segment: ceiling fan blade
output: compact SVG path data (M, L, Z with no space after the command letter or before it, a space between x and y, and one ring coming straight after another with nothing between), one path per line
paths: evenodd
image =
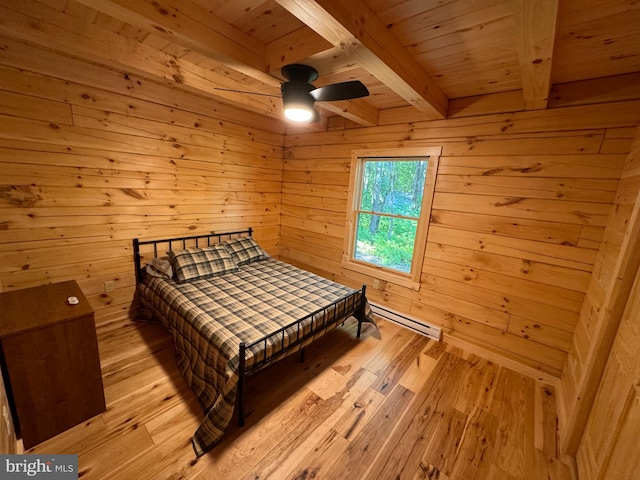
M311 91L310 93L316 101L331 101L346 100L368 96L369 92L365 85L361 82L356 80L333 84L318 88Z

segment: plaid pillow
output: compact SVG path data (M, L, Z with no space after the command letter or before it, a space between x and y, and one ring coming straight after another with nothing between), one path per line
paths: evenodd
M241 237L233 239L224 242L224 244L227 248L236 264L239 266L268 258L268 256L259 244L251 237Z
M175 273L177 282L180 283L190 280L215 276L237 271L238 267L232 258L228 250L221 244L216 244L208 247L187 249L180 251L171 251L167 252Z

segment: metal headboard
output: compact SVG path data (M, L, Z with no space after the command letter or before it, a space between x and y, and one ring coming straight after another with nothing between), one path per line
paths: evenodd
M252 236L254 230L250 227L244 230L229 231L220 233L212 232L208 234L164 239L148 240L133 239L133 249L136 279L136 284L140 283L144 274L144 269L142 265L142 255L140 251L140 247L146 245L153 245L153 258L158 257L158 245L165 245L161 252L162 257L165 252L179 249L183 250L187 248L196 248L219 243L222 241L237 237L246 236Z

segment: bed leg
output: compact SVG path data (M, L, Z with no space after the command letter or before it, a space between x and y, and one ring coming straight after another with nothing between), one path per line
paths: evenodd
M366 284L363 284L361 290L361 302L360 306L358 310L357 318L358 322L357 334L357 338L360 338L361 334L362 324L365 319L366 292Z
M245 367L245 362L246 346L244 342L241 342L239 348L239 374L237 390L238 424L239 428L240 427L244 426L245 421L244 416L244 401Z

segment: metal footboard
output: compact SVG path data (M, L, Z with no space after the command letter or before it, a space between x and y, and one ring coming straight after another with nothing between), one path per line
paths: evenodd
M300 349L322 335L328 330L336 326L352 316L358 320L357 337L361 335L362 322L365 321L366 284L360 290L341 298L282 328L254 342L248 344L241 342L239 346L239 360L237 398L238 425L243 426L245 422L245 380L247 376L282 358ZM259 358L254 358L251 365L247 366L247 352L261 345ZM270 349L270 345L279 345ZM285 340L289 341L285 346Z

